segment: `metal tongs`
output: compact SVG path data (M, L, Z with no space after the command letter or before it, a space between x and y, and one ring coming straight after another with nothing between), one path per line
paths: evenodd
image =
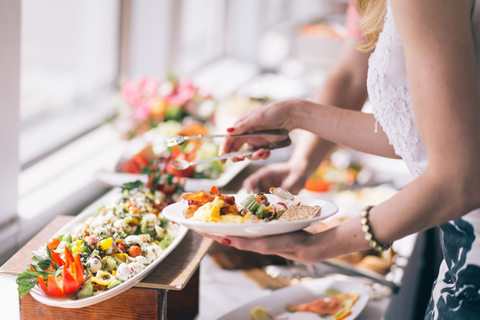
M173 146L183 144L186 140L201 139L205 139L229 137L230 138L264 136L283 136L286 138L281 140L264 145L254 148L236 152L224 154L224 155L194 161L178 160L171 161L170 164L173 168L181 170L187 169L190 166L213 161L226 159L234 157L248 156L260 149L266 149L273 150L289 146L292 141L288 135L288 131L283 129L274 129L270 130L266 130L236 135L221 134L209 135L184 136L178 135L169 137L167 140L167 146Z

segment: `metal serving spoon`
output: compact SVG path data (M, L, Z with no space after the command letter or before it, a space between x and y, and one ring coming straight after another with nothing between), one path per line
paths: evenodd
M192 161L180 160L174 160L170 162L171 166L176 169L181 170L187 169L188 167L202 163L208 162L225 159L233 157L237 157L251 155L256 151L260 149L267 149L272 150L281 148L289 146L292 142L290 138L287 134L285 139L275 142L270 143L262 146L260 146L254 149L250 149L226 154L219 156L209 158L205 159ZM237 135L240 136L246 136L247 134L243 135ZM253 134L248 135L252 136Z
M230 138L244 137L249 136L249 137L262 136L288 136L288 131L283 129L274 129L270 130L266 130L247 133L236 135L221 134L205 135L186 136L178 135L168 137L166 141L169 147L182 144L187 140L200 139L223 138L228 136Z

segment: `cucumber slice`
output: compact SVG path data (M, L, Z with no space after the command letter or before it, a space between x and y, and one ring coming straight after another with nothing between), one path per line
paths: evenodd
M256 210L255 213L256 214L258 218L263 219L264 217L264 211L266 207L263 205L259 203L259 205Z
M256 201L254 195L249 195L247 198L246 197L242 203L249 211L254 212L255 212L260 204Z
M266 207L262 204L260 203L256 200L254 195L249 195L242 203L248 210L255 214L258 218L263 219L264 215L264 211Z

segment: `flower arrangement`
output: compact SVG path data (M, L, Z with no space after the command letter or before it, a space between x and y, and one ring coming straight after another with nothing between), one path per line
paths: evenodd
M202 122L213 122L213 113L216 103L208 91L195 85L191 79L187 78L178 78L171 76L164 80L146 77L141 77L127 80L121 85L120 96L120 100L116 122L117 126L123 134L123 138L128 139L132 139L154 128L160 123L169 120L181 121L187 117L191 117Z

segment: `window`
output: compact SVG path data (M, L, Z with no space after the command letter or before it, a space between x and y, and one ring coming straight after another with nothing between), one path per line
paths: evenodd
M223 0L205 0L201 1L195 0L182 0L181 17L179 52L179 66L178 71L181 73L189 73L200 67L217 59L223 55L223 46L225 26L225 14L226 2Z
M20 104L22 127L20 149L20 159L23 167L27 167L47 154L98 125L106 118L111 110L109 102L117 81L119 25L120 2L116 0L86 0L82 1L68 0L22 0L22 21L21 36L22 40L21 69L21 100Z

